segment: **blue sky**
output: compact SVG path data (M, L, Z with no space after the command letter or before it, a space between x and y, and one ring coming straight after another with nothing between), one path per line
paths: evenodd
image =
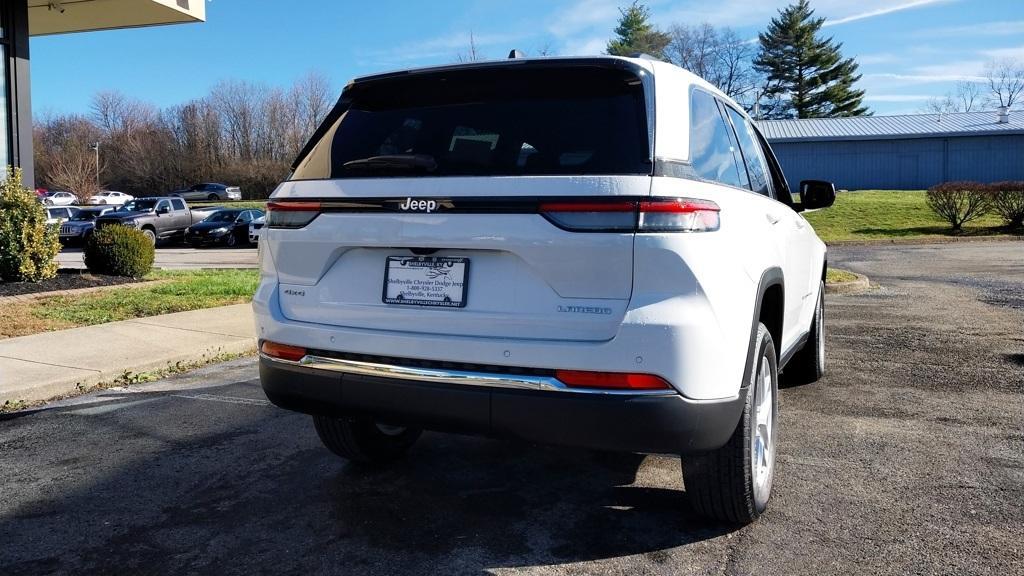
M447 0L443 2L319 0L208 0L206 23L40 37L31 41L34 113L87 112L91 96L99 90L114 89L164 107L202 96L220 79L241 79L283 86L310 70L325 74L338 92L352 76L391 69L450 62L467 49L471 30L479 49L489 57L503 58L511 47L534 53L545 47L560 55L601 53L618 17L617 7L629 0ZM1024 0L811 0L818 14L829 19L826 31L844 44L844 54L859 58L868 104L876 114L914 113L930 98L948 92L958 79L978 80L987 59L1011 57L1024 61ZM648 0L648 4L657 25L706 22L735 28L741 35L753 38L788 0Z

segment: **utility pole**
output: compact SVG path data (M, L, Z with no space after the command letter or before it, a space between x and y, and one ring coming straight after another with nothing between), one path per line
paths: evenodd
M99 156L100 142L90 143L90 147L95 153L96 181L97 187L97 191L100 187L100 169Z

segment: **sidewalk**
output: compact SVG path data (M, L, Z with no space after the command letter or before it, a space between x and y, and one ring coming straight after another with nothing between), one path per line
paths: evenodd
M194 362L224 353L243 353L255 350L255 331L250 304L239 304L230 306L176 313L0 340L0 404L6 401L37 401L76 391L79 386L87 387L100 382L113 380L127 371L139 373L162 368L178 362Z

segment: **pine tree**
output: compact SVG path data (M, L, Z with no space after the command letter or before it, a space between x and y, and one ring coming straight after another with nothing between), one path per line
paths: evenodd
M773 108L769 116L807 118L859 116L870 113L863 105L864 90L855 89L854 84L862 77L857 73L858 65L853 59L843 59L840 50L843 45L830 38L821 38L818 33L826 19L816 17L807 0L800 0L779 11L779 16L772 20L767 31L759 35L760 48L754 67L768 79L764 96L769 100L778 100L781 105Z
M650 15L646 6L635 0L628 8L620 8L621 17L615 30L616 38L608 42L606 53L611 55L628 56L638 53L645 53L664 60L664 51L671 39L669 34L658 30L649 21Z

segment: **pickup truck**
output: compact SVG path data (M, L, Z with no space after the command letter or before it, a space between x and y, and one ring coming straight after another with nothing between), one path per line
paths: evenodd
M108 225L118 224L138 228L155 244L160 241L183 237L185 229L193 224L202 220L219 207L212 207L194 210L190 209L184 199L176 197L151 197L149 198L138 198L128 201L116 211L106 214L96 219L96 230Z

